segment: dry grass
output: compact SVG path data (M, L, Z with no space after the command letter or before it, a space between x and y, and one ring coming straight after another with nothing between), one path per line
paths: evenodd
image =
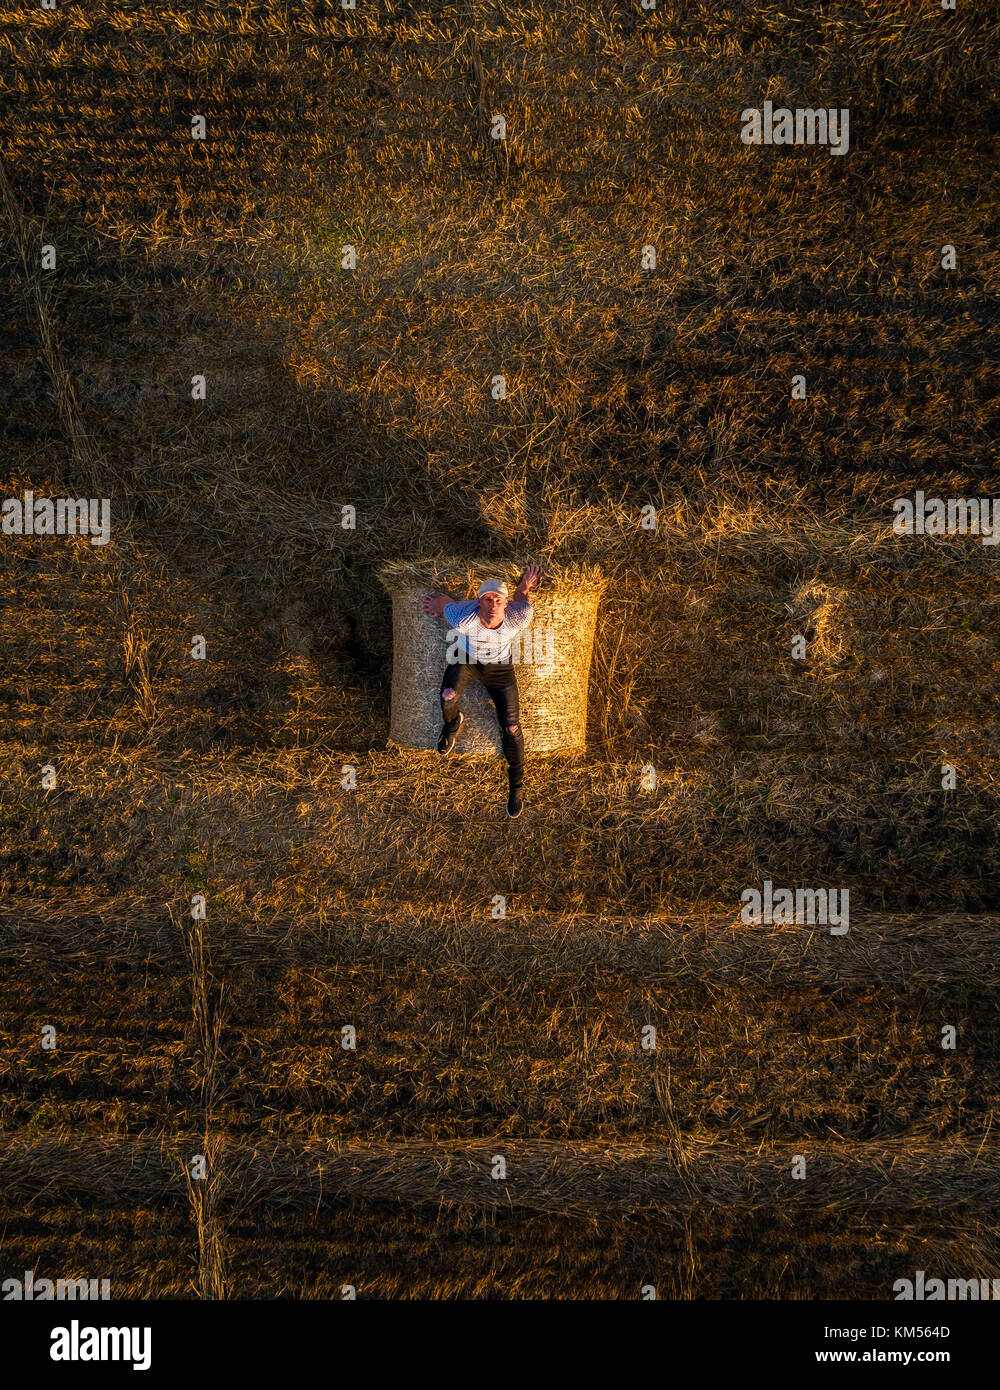
M216 985L206 953L204 919L192 917L190 922L182 918L178 924L190 970L192 1008L199 1058L200 1103L203 1121L202 1135L179 1157L198 1241L199 1292L204 1299L220 1299L226 1296L225 1252L220 1227L219 1210L224 1184L224 1152L215 1129L216 1108L219 1098L219 1066L223 1018L222 999L224 986ZM200 1162L204 1168L192 1171L192 1162Z
M815 1148L806 1154L806 1178L791 1177L796 1149L740 1151L686 1143L682 1163L674 1153L635 1145L517 1144L479 1139L459 1147L411 1142L370 1148L316 1143L299 1148L272 1145L234 1146L226 1155L227 1180L222 1199L245 1209L254 1203L309 1209L351 1198L487 1207L517 1207L574 1216L662 1211L667 1214L717 1206L749 1212L798 1206L836 1212L865 1211L909 1213L929 1207L987 1214L1000 1207L998 1160L973 1149L865 1146ZM98 1204L156 1202L177 1194L174 1155L159 1141L61 1143L36 1141L0 1145L0 1166L6 1195L33 1196L48 1187ZM492 1177L496 1156L506 1159L507 1178Z

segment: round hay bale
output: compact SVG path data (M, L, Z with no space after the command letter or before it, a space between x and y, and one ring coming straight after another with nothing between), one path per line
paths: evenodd
M521 632L522 650L514 649L525 755L579 752L585 749L589 677L598 606L606 583L596 567L580 565L544 565L540 588L529 595L535 610L531 624ZM403 748L435 750L441 727L440 687L446 663L448 622L422 612L421 600L424 593L446 591L460 601L472 598L484 578L504 578L512 594L522 572L499 560L390 562L379 569L380 579L393 601L393 664L389 742ZM496 713L485 687L477 680L469 683L461 699L464 718L454 752L469 754L500 754L502 750Z

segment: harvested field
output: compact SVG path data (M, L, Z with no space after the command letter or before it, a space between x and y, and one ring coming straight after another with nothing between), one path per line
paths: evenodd
M0 246L5 255L0 498L109 498L112 539L0 533L0 1272L110 1277L117 1297L284 1298L500 1299L675 1298L883 1299L917 1267L960 1278L999 1275L1000 918L1000 549L979 534L895 535L894 499L1000 495L997 15L961 0L955 14L905 0L592 8L496 4L179 3L164 9L96 1L0 13ZM518 574L542 566L541 604L567 572L602 576L582 749L528 763L524 813L508 822L504 763L389 747L395 637L385 575L425 582ZM764 102L851 110L851 150L744 146L739 113ZM764 883L850 893L850 925L741 921L741 894Z

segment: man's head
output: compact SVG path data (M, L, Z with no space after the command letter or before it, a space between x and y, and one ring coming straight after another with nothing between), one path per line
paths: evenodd
M508 587L499 579L488 579L481 584L478 593L480 621L489 627L501 621L508 602Z

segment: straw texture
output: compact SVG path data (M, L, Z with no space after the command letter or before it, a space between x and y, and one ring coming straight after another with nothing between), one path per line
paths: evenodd
M808 1181L793 1181L789 1172L800 1145L773 1145L750 1148L701 1140L666 1146L572 1141L513 1141L496 1138L452 1142L408 1141L404 1144L274 1141L252 1144L226 1138L217 1140L216 1168L220 1200L243 1209L256 1203L312 1210L350 1198L417 1205L451 1203L483 1209L516 1207L580 1216L729 1208L755 1213L795 1206L854 1215L858 1212L905 1213L930 1207L942 1211L991 1212L1000 1207L1000 1164L995 1153L980 1154L976 1145L877 1142L848 1144L811 1144L807 1149ZM0 1181L8 1197L24 1200L75 1198L97 1206L176 1201L184 1197L183 1167L205 1144L201 1135L170 1138L5 1138L0 1141ZM496 1153L506 1157L507 1180L493 1180L490 1170Z
M593 565L546 566L540 587L530 597L536 611L531 625L522 633L523 650L516 668L526 755L582 752L586 743L588 684L598 606L606 581ZM389 743L405 748L435 750L441 727L439 692L448 652L447 622L423 613L420 600L425 593L447 591L460 600L473 597L483 578L503 578L512 594L521 573L494 559L392 562L378 572L393 602L393 668ZM500 754L502 742L494 708L482 683L474 680L464 691L461 704L465 717L454 752L460 754Z

